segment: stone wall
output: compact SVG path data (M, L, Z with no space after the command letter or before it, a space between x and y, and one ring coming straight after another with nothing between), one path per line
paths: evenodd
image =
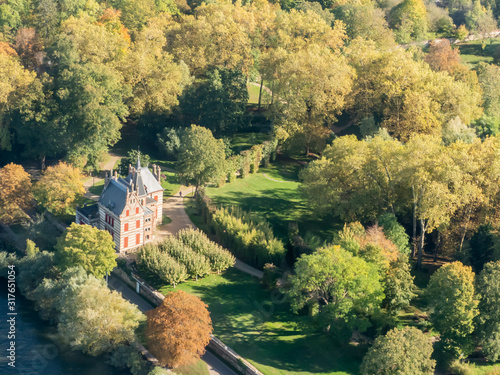
M235 369L240 373L244 375L264 375L247 361L240 356L233 350L213 335L211 335L211 339L208 345L208 349L231 365ZM137 275L132 273L132 280L129 275L121 269L115 268L112 272L113 275L119 278L128 285L135 290L137 281L140 284L139 293L141 295L152 303L157 306L161 305L165 297L159 292L149 285Z

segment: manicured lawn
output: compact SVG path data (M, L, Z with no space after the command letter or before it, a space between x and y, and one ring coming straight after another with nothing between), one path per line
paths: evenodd
M100 196L104 187L104 180L100 180L96 182L95 182L93 186L89 187L89 191L94 194Z
M165 176L165 181L161 184L164 189L164 197L169 196L176 195L180 188L180 185L178 177L176 173L167 171L162 171L161 174Z
M188 366L181 366L177 367L173 370L175 374L182 375L209 375L207 364L201 359L196 362L195 363Z
M251 104L258 104L259 98L259 96L260 86L247 84L248 94L249 92L249 98L248 103ZM263 88L262 93L261 104L266 104L270 103L271 97L269 93L264 89Z
M471 68L475 68L480 62L485 62L492 63L494 59L495 52L500 48L500 40L497 38L493 38L485 40L485 47L483 52L482 45L482 41L478 40L459 44L458 47L459 48L461 57L463 62Z
M208 188L207 193L212 199L214 204L226 206L236 205L245 210L261 213L271 224L277 236L284 239L287 237L288 226L289 222L298 222L300 233L311 232L329 241L335 233L342 228L342 224L329 219L317 218L308 207L306 201L299 192L298 172L301 167L296 161L283 161L274 163L268 168L261 168L258 173L251 175L244 179L239 178L235 181L227 184L220 188Z
M232 268L221 275L212 275L198 281L190 281L177 286L176 290L183 290L198 296L209 306L215 335L244 358L248 360L266 375L289 374L357 374L364 349L351 345L341 345L330 335L324 333L309 325L310 318L297 315L290 311L288 303L284 301L280 295L275 295L264 289L257 279ZM164 294L175 289L171 287L164 287L159 290Z

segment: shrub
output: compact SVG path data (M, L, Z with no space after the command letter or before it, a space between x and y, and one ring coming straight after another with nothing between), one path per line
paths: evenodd
M186 280L188 276L186 268L184 265L180 264L172 257L167 253L161 252L158 246L154 244L148 244L140 248L139 257L139 265L145 268L150 272L156 275L161 280L174 286Z
M219 242L224 246L230 249L236 256L244 261L261 268L267 263L273 263L279 265L283 262L286 252L282 242L274 238L273 232L268 223L255 214L250 212L246 212L235 207L227 208L223 208L216 210L212 217L213 221L212 224Z
M184 229L177 233L177 238L185 245L190 247L192 251L201 255L208 259L212 271L219 273L232 266L235 262L235 258L226 250L219 245L210 240L203 232L193 229Z
M241 151L240 177L245 178L249 175L250 171L251 159L251 151L249 150Z
M189 275L197 280L199 277L203 277L209 274L211 270L210 264L205 256L194 251L177 238L172 236L165 239L165 241L160 244L160 250L167 253L177 261L185 266Z

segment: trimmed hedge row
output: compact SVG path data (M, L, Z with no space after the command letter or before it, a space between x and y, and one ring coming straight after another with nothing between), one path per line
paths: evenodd
M222 176L218 184L219 187L225 184L226 180L230 182L235 181L238 171L241 178L246 178L249 174L257 172L261 164L268 168L270 160L276 156L277 140L271 140L253 146L249 149L243 151L239 154L226 159L226 176Z
M155 275L162 281L174 286L186 280L190 277L197 280L208 275L212 272L220 273L234 264L235 260L231 254L220 246L214 243L203 233L198 230L188 229L180 231L176 236L169 236L163 241L157 244L148 244L141 247L138 260L139 266L144 268Z
M215 234L218 241L223 246L229 249L238 258L256 267L261 268L267 263L272 263L279 266L285 261L286 250L283 244L280 240L275 238L269 223L256 214L251 212L246 212L237 207L223 208L217 209L211 202L210 198L206 196L202 188L198 193L197 204L201 211L204 222L208 227L211 232Z

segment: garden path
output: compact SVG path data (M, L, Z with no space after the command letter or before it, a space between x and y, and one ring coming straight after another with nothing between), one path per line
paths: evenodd
M270 180L275 182L282 183L290 182L291 181L277 180L272 178L267 175L266 173L262 172L262 175L266 178Z
M190 219L185 210L184 199L193 199L191 198L185 198L187 194L193 193L193 186L181 186L179 192L181 192L182 196L178 194L167 199L163 205L163 216L166 216L172 219L171 223L159 226L157 229L156 236L157 240L169 235L174 235L181 230L187 228L197 228ZM261 279L263 276L263 272L237 259L234 267L241 271Z

